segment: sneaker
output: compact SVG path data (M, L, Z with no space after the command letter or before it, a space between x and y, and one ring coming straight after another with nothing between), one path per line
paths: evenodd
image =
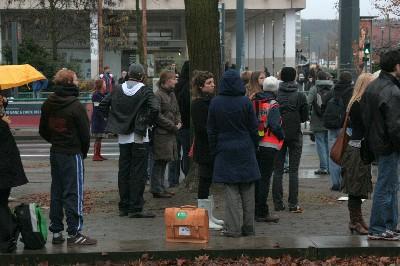
M258 222L269 222L278 223L279 221L279 217L275 215L268 215L264 217L255 217L255 221Z
M293 213L303 213L304 210L300 207L301 206L295 205L297 206L289 207L289 211Z
M61 244L65 242L65 238L64 238L62 233L61 232L59 233L54 233L53 236L52 240L52 244L56 244L55 245Z
M389 230L386 230L385 232L378 234L369 234L368 236L368 240L378 240L395 241L400 241L400 239L398 235L396 233Z
M323 169L319 169L313 172L315 173L313 174L318 175L328 175L329 173L327 170Z
M154 214L150 212L146 212L142 211L143 212L134 212L129 214L129 218L155 218L155 214Z
M276 210L274 211L281 211L285 210L285 205L283 204L278 204L280 205L275 205L274 209Z
M78 232L75 236L70 236L67 238L67 242L68 246L82 246L91 245L95 245L97 244L97 240L90 238Z

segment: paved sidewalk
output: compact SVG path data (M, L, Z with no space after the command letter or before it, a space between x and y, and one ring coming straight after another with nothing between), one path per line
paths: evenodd
M353 247L354 254L363 254L367 252L377 252L378 249L363 249L376 246L400 247L400 243L374 242L367 242L365 236L359 237L352 237L348 229L348 219L347 202L341 202L336 199L344 194L330 191L330 182L328 176L316 176L312 173L319 165L315 150L315 144L310 141L308 136L304 136L304 146L300 173L299 204L305 209L303 214L294 214L287 211L273 212L281 218L278 224L264 223L256 223L256 237L242 238L236 241L219 236L217 232L211 232L211 244L204 246L178 245L165 244L165 230L163 216L163 211L166 207L196 204L196 193L188 191L183 184L175 190L176 196L171 199L153 199L150 193L145 193L145 208L158 214L155 219L132 219L118 216L117 168L118 160L109 160L101 162L85 161L85 187L86 193L85 202L84 233L98 239L100 244L96 247L68 250L64 246L60 249L55 247L49 242L46 250L34 252L35 256L39 254L45 254L86 253L98 254L94 258L99 259L104 254L118 254L127 252L134 257L144 251L152 251L146 247L154 247L160 256L166 256L171 250L189 250L181 254L191 255L191 249L196 250L196 255L203 249L221 252L228 255L230 248L237 250L233 254L243 252L250 255L257 250L265 255L288 253L295 254L299 248L307 256L313 249L318 248L317 256L324 254L346 254L348 247ZM40 202L48 214L50 184L51 180L48 159L23 161L30 184L12 190L12 196L26 202ZM223 218L222 187L213 185L212 191L216 198L216 214L217 218ZM366 220L368 221L371 205L371 200L366 200L363 205ZM284 181L285 198L287 198L288 176L285 174ZM392 249L382 249L387 254L393 251ZM269 205L272 210L274 205L269 198ZM32 254L29 252L17 254ZM75 256L80 261L81 256ZM274 250L281 250L276 254ZM400 249L395 249L398 253ZM315 252L310 255L315 256Z

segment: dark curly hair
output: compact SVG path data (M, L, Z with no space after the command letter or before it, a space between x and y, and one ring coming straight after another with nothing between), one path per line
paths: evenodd
M194 74L193 78L192 79L192 99L195 99L203 97L204 95L201 89L204 85L207 79L214 78L214 76L211 72L205 71L201 71L195 70L193 74Z

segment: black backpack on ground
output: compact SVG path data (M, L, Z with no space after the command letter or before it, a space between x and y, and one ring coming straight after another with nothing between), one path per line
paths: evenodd
M21 241L23 242L26 249L40 249L44 247L46 243L47 239L47 222L41 211L40 207L33 203L28 204L21 204L16 207L14 211L18 225L20 229L22 238Z
M314 98L312 105L315 112L318 117L322 117L326 107L325 103L325 99L326 99L328 94L331 90L330 88L323 86L325 87L318 88L320 87L315 88L317 89L317 92Z
M343 125L344 120L346 112L346 107L342 98L343 97L339 97L334 94L332 98L327 102L325 110L323 114L323 124L325 128L330 129L338 129L342 127Z
M296 93L293 93L289 96L287 104L281 105L280 112L281 110L282 123L282 127L284 131L285 135L285 136L284 140L287 141L298 140L299 136L300 131L301 133L301 119L298 106L298 102L299 92L294 92Z
M10 253L14 251L16 249L17 245L18 238L20 233L18 227L15 216L12 213L8 206L0 206L0 253Z

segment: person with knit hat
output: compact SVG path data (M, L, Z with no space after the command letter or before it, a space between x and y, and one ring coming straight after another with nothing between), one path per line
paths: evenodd
M281 117L279 109L279 105L276 99L278 90L279 82L275 77L269 77L264 79L263 84L263 91L259 90L254 94L252 101L258 121L258 125L259 147L257 153L257 159L261 175L261 179L256 181L255 186L255 220L258 222L278 222L280 218L275 215L271 215L270 211L267 204L267 200L270 186L270 182L274 166L274 160L277 152L281 149L283 144L284 134L281 124Z
M282 117L282 125L285 134L283 147L279 151L275 160L273 182L273 200L276 211L281 211L285 209L283 201L283 192L282 181L284 170L285 155L288 149L289 155L289 196L288 200L289 206L289 211L301 214L302 210L298 204L298 182L299 178L298 173L301 155L302 153L303 135L301 129L301 123L306 122L309 117L309 110L307 100L305 95L298 91L298 86L296 82L296 70L291 67L283 67L280 73L280 77L282 81L279 85L277 100L280 106L280 110Z
M143 211L144 201L143 195L147 176L148 150L147 146L149 141L149 127L154 124L159 112L160 108L152 89L144 84L145 80L145 71L142 65L138 64L133 64L129 66L128 79L123 84L115 86L114 90L101 101L99 108L108 118L106 128L106 132L110 132L118 135L118 140L120 152L119 161L118 184L120 198L119 207L119 215L134 218L153 218L154 214Z
M325 110L322 117L323 122L323 126L328 129L328 143L329 153L333 146L340 131L342 127L345 118L346 110L352 96L353 91L352 74L347 71L343 71L339 76L339 80L335 85L332 91L323 99L323 103L325 106ZM332 184L331 191L340 191L342 180L341 172L342 168L331 159L329 159L329 171L330 177Z

